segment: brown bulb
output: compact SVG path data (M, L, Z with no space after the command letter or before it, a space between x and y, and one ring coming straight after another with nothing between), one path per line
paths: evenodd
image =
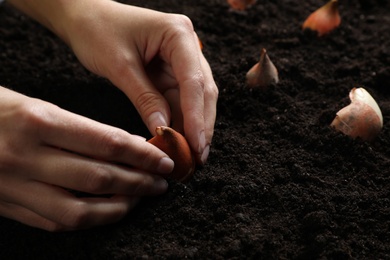
M338 8L338 0L330 0L328 3L318 9L308 16L302 26L302 29L309 29L317 32L318 36L322 36L328 33L340 25L341 21Z
M271 85L279 83L278 71L273 63L270 59L267 53L266 49L263 48L260 57L260 61L253 66L246 74L247 85L252 88L259 88L265 90Z
M185 182L189 180L193 175L195 170L195 160L192 151L183 135L173 129L169 127L164 126L156 127L156 136L147 141L154 145L164 152L173 160L175 165L173 170L169 177L176 180L181 182Z
M257 0L227 0L232 9L242 11L253 5L256 1Z

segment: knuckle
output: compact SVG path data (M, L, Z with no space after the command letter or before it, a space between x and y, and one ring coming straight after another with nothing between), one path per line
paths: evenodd
M203 74L201 70L199 68L193 75L191 80L192 80L197 83L197 84L200 88L204 90L205 86L204 81L205 83L205 79Z
M134 182L134 184L132 187L131 191L131 195L138 195L136 196L143 195L147 195L148 191L151 190L154 183L154 181L152 177L150 176L142 176L141 178Z
M19 129L23 130L29 134L36 135L41 135L42 131L50 127L50 123L55 116L53 113L53 107L57 107L55 105L51 104L41 101L42 102L27 102L19 107L19 109L17 112L17 118L19 118Z
M183 81L183 85L186 85L193 89L192 95L199 95L199 97L204 93L206 89L205 84L205 79L201 69L198 69L197 71L188 78Z
M90 218L90 214L88 210L87 205L83 201L79 201L67 209L64 213L59 224L59 225L63 225L73 229L79 229L88 226L88 223Z
M102 193L107 191L111 185L113 181L113 177L110 171L106 169L102 166L96 166L91 172L87 174L86 180L87 184L86 186L87 192L96 193Z
M21 162L20 159L20 154L17 148L8 142L9 143L0 145L0 150L4 152L1 153L0 160L0 172L6 172L10 170L14 170L20 167Z
M219 95L219 91L218 87L214 86L216 87L208 88L206 90L206 94L210 97L211 97L212 100L217 100Z
M101 140L102 154L106 157L114 159L123 156L127 149L128 143L127 145L126 139L122 133L123 132L119 131L108 130L103 136Z
M189 17L186 16L181 14L170 14L168 19L164 19L164 21L162 25L165 30L167 38L167 45L171 45L176 39L187 38L192 38L194 33L194 28L192 22Z
M45 132L52 127L51 124L52 119L55 115L52 111L56 106L47 102L30 99L30 100L19 105L13 112L12 121L8 122L13 128L1 129L0 132L1 136L3 131L7 132L3 135L8 138L0 138L0 149L2 151L0 158L0 170L23 168L23 163L27 163L26 157L31 154L31 149L26 149L26 147L42 140Z
M172 15L171 19L167 20L170 21L172 23L177 30L182 31L191 32L191 34L194 30L193 24L191 20L188 16L181 14L172 14Z
M155 93L146 91L147 92L140 93L135 102L135 106L140 109L143 113L149 114L154 108L159 106L160 101L160 97Z
M112 78L113 79L117 78L122 79L127 79L131 76L132 72L132 68L136 68L137 61L134 56L128 55L124 55L121 53L114 53L109 59L111 60L109 64L113 64L107 70L109 71L108 78Z
M47 118L48 114L47 106L42 104L38 105L39 104L30 103L28 102L21 106L20 107L19 111L20 115L24 120L26 122L34 122L32 123L39 122L44 122L45 118Z
M152 153L153 152L148 149L144 149L141 153L135 154L136 159L136 163L137 161L139 165L135 165L142 168L143 169L149 169L153 168L153 164Z

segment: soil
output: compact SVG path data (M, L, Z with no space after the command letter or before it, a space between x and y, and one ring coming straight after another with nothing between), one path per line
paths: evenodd
M296 1L291 0L259 1L252 7L243 12L231 11L225 0L178 0L128 1L124 2L166 12L182 13L191 18L204 47L203 51L211 65L220 93L215 133L208 164L199 170L187 185L170 181L170 189L164 196L144 199L138 207L119 223L89 230L65 233L51 233L31 228L7 219L0 218L0 257L4 259L226 259L390 259L390 33L390 5L388 0L340 1L341 26L320 39L315 33L301 30L301 25L308 15L327 2L318 0ZM74 112L143 136L150 136L132 105L124 95L107 81L90 73L83 68L66 45L47 30L5 4L0 9L0 83L28 95L46 100ZM353 139L331 128L330 124L338 110L349 104L348 92L355 87L364 87L376 100L383 114L384 126L379 136L372 142ZM279 71L280 82L267 90L249 89L245 82L245 74L258 60L262 48L266 48L269 56Z

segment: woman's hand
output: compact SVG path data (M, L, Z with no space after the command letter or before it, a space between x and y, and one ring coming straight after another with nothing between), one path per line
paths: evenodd
M47 102L27 97L4 88L0 87L0 215L13 219L32 226L52 231L80 229L114 222L120 219L134 207L140 197L160 194L167 190L167 182L162 178L173 170L173 161L166 154L147 142L141 137L132 135L122 130L102 124L64 110ZM113 194L108 198L99 197L89 198L77 198L69 189L98 195Z
M0 120L2 124L0 130L0 215L14 219L23 223L48 230L71 230L114 222L123 217L134 205L140 196L161 194L167 189L167 182L162 178L173 170L173 162L164 153L143 139L120 130L71 113L43 101L29 98L0 87ZM122 4L108 0L80 0L76 1L62 0L8 0L11 4L52 30L70 46L84 66L94 73L107 78L127 95L139 112L152 134L157 126L172 124L177 130L183 132L201 164L206 162L214 129L218 91L209 66L201 51L198 38L189 19L182 15L164 13ZM109 198L78 198L66 190L75 190L95 194L114 194Z
M66 25L59 34L71 47L79 59L90 71L107 78L127 95L135 106L152 134L157 126L173 124L175 129L184 133L192 148L195 152L199 163L204 164L207 158L214 128L218 91L209 66L202 53L197 36L189 19L182 15L168 14L118 3L113 1L102 0L74 1L67 14Z

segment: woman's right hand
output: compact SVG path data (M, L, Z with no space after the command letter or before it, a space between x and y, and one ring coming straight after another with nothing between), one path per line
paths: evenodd
M163 177L173 171L174 163L165 153L147 142L141 137L130 134L120 129L99 123L90 119L71 113L44 101L27 97L0 86L0 215L32 226L51 231L82 229L114 222L125 216L135 205L140 197L161 194L167 190L167 183ZM113 194L108 198L102 196L83 198L77 197L67 190L74 190L98 195Z

